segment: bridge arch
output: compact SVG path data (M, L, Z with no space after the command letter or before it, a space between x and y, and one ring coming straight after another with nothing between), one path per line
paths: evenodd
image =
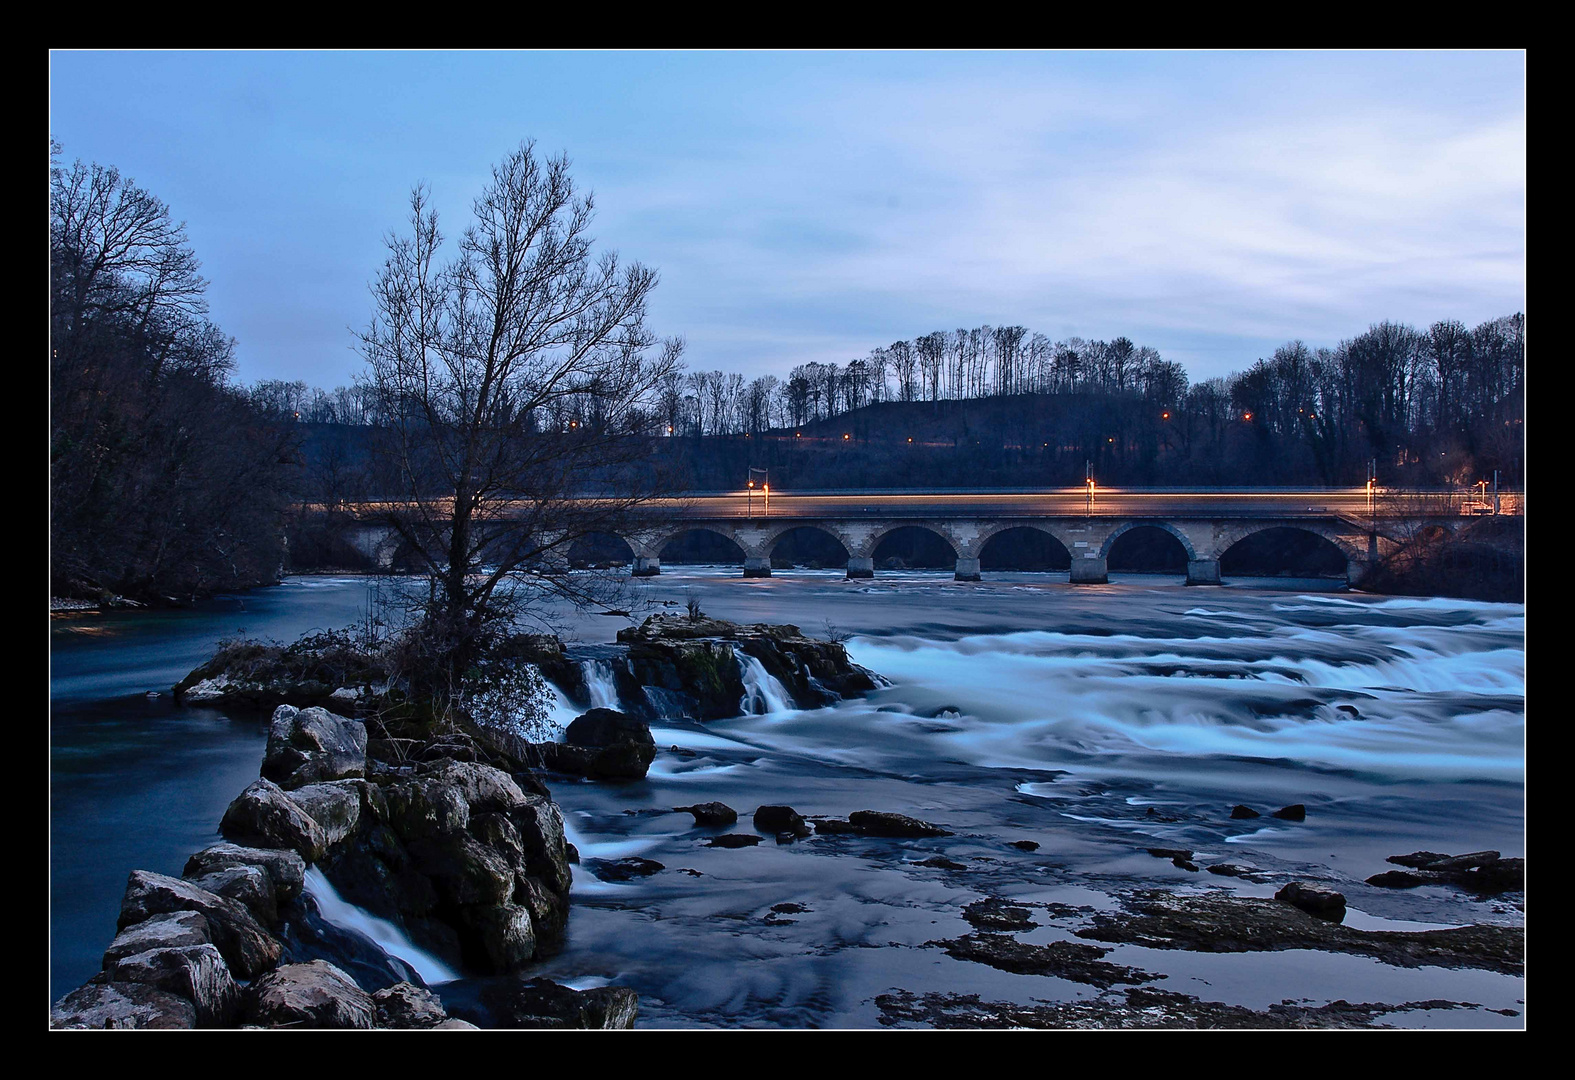
M852 553L846 539L833 528L817 523L797 523L775 530L762 545L765 556L773 561L793 561L819 565L824 568L845 568Z
M1320 531L1302 526L1281 524L1259 528L1243 534L1219 554L1220 573L1247 576L1292 576L1315 577L1333 576L1348 577L1351 559L1347 552Z
M905 541L917 549L917 555L925 566L952 569L960 555L957 544L944 532L927 524L914 522L894 521L872 533L866 543L869 558L879 560L881 548L886 545L894 546ZM888 546L887 558L893 557Z
M747 556L747 552L732 530L707 524L682 527L671 530L647 544L657 558L670 563L711 563L742 564Z
M1243 522L1221 531L1217 535L1212 558L1219 559L1238 544L1254 536L1278 529L1291 530L1319 537L1334 546L1344 557L1350 566L1365 566L1369 559L1369 537L1364 533L1346 526L1334 525L1321 521L1281 521Z
M1002 522L984 531L977 547L982 570L1016 568L1003 565L1003 561L1032 562L1035 569L1060 570L1070 568L1072 557L1070 546L1050 529L1039 524L1020 522ZM1016 548L1016 557L1006 558L1005 551Z
M1103 542L1099 554L1108 563L1109 556L1116 542L1122 537L1135 530L1151 528L1167 533L1178 541L1182 548L1188 561L1196 561L1199 557L1191 540L1183 531L1171 523L1160 520L1143 519L1125 522L1110 533Z

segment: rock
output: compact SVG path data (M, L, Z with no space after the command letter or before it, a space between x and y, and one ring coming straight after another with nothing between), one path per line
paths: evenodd
M1190 860L1194 853L1191 849L1168 848L1146 848L1147 852L1153 857L1171 859Z
M692 814L697 826L728 826L737 823L737 812L722 802L709 802L707 803L673 808L673 812L686 812Z
M557 743L531 744L545 769L567 775L599 780L620 781L644 780L655 754L654 745L626 741L599 748L576 746Z
M631 742L654 747L654 740L647 722L615 709L593 708L570 723L565 731L564 740L568 745L592 748L603 748L623 742Z
M189 1029L197 1027L197 1012L192 1002L163 990L141 983L121 982L117 983L89 983L67 995L51 1007L49 1026L53 1028L125 1029Z
M762 838L758 835L738 833L718 835L711 838L705 846L725 848L740 848L759 844Z
M217 948L210 943L156 948L118 958L104 969L112 983L141 983L189 1000L195 1008L197 1027L224 1027L233 1019L239 1007L242 992Z
M1232 809L1230 815L1230 819L1251 819L1260 817L1262 815L1251 808L1241 804L1237 804Z
M1499 861L1499 851L1488 850L1455 856L1448 856L1424 868L1433 871L1450 871L1474 869Z
M1347 713L1352 716L1360 717L1360 712L1355 706L1348 704L1341 704L1336 706L1337 710Z
M230 843L214 844L194 854L188 860L182 875L190 880L233 866L258 866L267 873L272 884L277 902L282 903L299 896L304 887L305 861L298 853L288 850L245 847Z
M461 1019L455 1018L449 1018L433 1026L430 1030L480 1030L476 1025Z
M913 865L949 870L967 870L966 865L947 858L943 856L935 856L917 862Z
M1038 850L1040 846L1038 842L1027 840L1013 841L1008 845L1025 852L1032 852Z
M200 887L242 903L263 926L271 926L278 920L276 895L271 880L262 868L255 866L233 866L196 878L186 878Z
M1272 812L1272 816L1279 819L1294 821L1304 821L1306 816L1306 809L1304 804L1293 804Z
M486 1026L515 1029L628 1029L633 1027L638 1011L638 995L627 987L604 987L579 992L541 977L528 980L512 977L489 980L480 990L479 1005L452 1003L449 1007L452 1014Z
M400 838L406 840L455 834L464 830L469 823L469 805L461 791L454 786L430 777L416 777L385 784L382 789L387 808L388 824Z
M220 833L234 843L246 846L293 850L307 863L313 863L322 858L327 848L327 840L322 828L278 786L264 777L246 788L227 808L220 824Z
M995 932L1017 932L1032 929L1040 925L1032 919L1029 908L1014 905L1007 899L999 897L986 897L966 905L963 911L963 918L977 930Z
M285 965L263 976L251 987L247 1003L247 1020L264 1027L369 1029L375 1026L376 1011L372 998L341 970L326 961L315 960L311 962Z
M590 859L583 865L599 880L610 882L618 882L629 881L636 877L650 876L666 868L662 863L637 857L627 857L614 860Z
M1424 851L1419 851L1408 855L1390 856L1385 861L1413 868L1426 868L1452 857L1446 854Z
M1416 874L1403 871L1388 871L1371 876L1366 879L1366 883L1377 887L1399 889L1407 889L1417 887L1429 883L1429 878Z
M319 706L300 710L282 704L275 710L270 725L261 775L287 789L318 782L365 776L367 734L364 723L334 714Z
M955 959L977 962L999 969L1020 974L1045 975L1104 988L1122 983L1137 984L1166 977L1107 962L1100 959L1112 950L1065 941L1056 941L1044 946L1021 943L1006 933L977 933L953 940L926 942L928 946L941 948Z
M869 836L893 838L949 837L955 834L940 826L900 814L865 810L849 814L849 822L859 833Z
M1227 863L1209 865L1206 869L1210 872L1221 876L1238 877L1250 880L1259 880L1261 875L1259 871L1254 868L1239 864Z
M153 949L211 944L212 938L206 918L198 911L173 911L154 915L145 920L128 926L119 932L103 956L103 968L108 969L120 958Z
M849 821L845 819L828 818L824 819L816 819L813 823L816 834L835 835L856 835L860 831Z
M366 785L366 781L351 780L304 785L291 791L288 797L319 825L324 835L325 847L336 844L355 832L360 820L362 796L358 785Z
M1364 931L1316 918L1279 900L1217 895L1182 895L1150 889L1121 899L1120 913L1093 912L1093 926L1073 931L1077 936L1107 942L1136 944L1146 948L1177 949L1215 953L1255 952L1300 949L1370 956L1392 966L1414 968L1425 966L1481 969L1519 976L1524 971L1525 933L1523 928L1479 925L1432 931Z
M812 831L801 816L792 807L781 805L760 806L755 812L752 819L754 827L759 831L772 835L786 833L798 837L808 837Z
M1462 883L1479 892L1490 894L1524 890L1525 865L1524 858L1500 859L1467 872L1463 877Z
M500 769L481 763L446 761L423 773L427 778L453 787L460 793L472 815L492 811L506 813L525 805L527 798L509 774Z
M448 1019L447 1013L438 997L429 990L407 982L403 982L376 992L372 996L376 1012L377 1026L382 1028L403 1029L422 1029L435 1027Z
M1337 891L1323 886L1301 882L1291 882L1280 889L1275 895L1275 899L1286 902L1319 918L1338 923L1343 921L1346 905L1346 898Z
M528 963L534 956L536 949L535 924L530 910L526 907L503 903L476 906L467 910L466 920L474 936L469 946L472 951L479 948L480 956L471 956L471 963L485 970L499 972L512 971Z
M1198 872L1199 869L1197 865L1188 859L1181 858L1177 857L1172 859L1172 863L1179 868L1192 872Z
M213 941L236 976L249 980L277 964L282 952L281 944L267 932L244 905L183 880L138 870L131 872L122 902L118 928L123 929L160 914L181 911L196 911L205 917Z

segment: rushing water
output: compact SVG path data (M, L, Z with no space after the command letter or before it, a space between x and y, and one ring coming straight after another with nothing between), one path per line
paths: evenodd
M1523 853L1524 606L1330 592L1326 582L1259 581L1186 589L1178 576L1117 575L1107 587L1073 587L1054 575L998 574L975 585L920 571L855 582L808 570L746 581L734 569L681 567L636 586L651 607L679 610L694 595L708 614L747 622L795 622L811 635L846 637L850 654L893 685L829 708L799 712L760 665L745 658L740 717L706 724L666 721L654 731L661 752L640 784L553 783L573 841L586 859L640 855L668 869L630 882L606 883L576 869L568 948L538 973L579 986L618 982L641 992L641 1026L877 1026L876 996L896 988L1025 1003L1096 995L1093 987L951 959L925 942L969 933L961 908L984 894L1109 909L1116 894L1151 886L1271 895L1276 886L1189 872L1145 853L1148 846L1193 848L1197 862L1248 862L1273 876L1331 882L1349 897L1348 925L1382 930L1523 920L1517 907L1431 887L1400 893L1364 885L1390 855L1418 850ZM52 678L52 994L58 996L96 971L129 869L179 873L186 854L207 843L225 804L256 774L263 738L261 723L168 706L168 687L236 629L276 638L353 621L367 600L363 581L311 578L186 612L55 619ZM1363 957L1319 953L1201 954L1122 946L1105 959L1167 975L1160 988L1260 1009L1281 1001L1468 1001L1482 1008L1396 1014L1385 1022L1419 1026L1521 1026L1490 1009L1523 1010L1523 980L1479 971L1393 968ZM942 823L957 835L923 842L824 837L732 850L704 846L712 834L669 808L717 799L740 811L743 832L756 805L785 803L810 816L883 809ZM592 614L562 617L574 638L605 643L626 622ZM616 701L610 659L594 659L583 670L596 705ZM1307 805L1306 822L1275 820L1266 812L1293 802ZM1042 944L1070 934L1049 924L1019 939ZM1227 817L1236 802L1266 813L1248 822ZM919 864L940 854L967 871Z

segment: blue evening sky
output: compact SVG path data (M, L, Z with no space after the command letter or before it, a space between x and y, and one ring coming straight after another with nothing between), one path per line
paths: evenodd
M214 321L238 340L238 379L298 378L327 389L348 382L361 365L353 350L388 230L402 226L411 185L430 183L446 234L457 236L492 164L523 139L570 157L577 184L596 193L598 242L661 271L650 314L656 333L685 337L690 367L780 375L808 360L845 362L898 339L983 323L1024 325L1054 338L1127 336L1185 364L1194 381L1244 368L1290 338L1331 346L1386 317L1422 326L1444 317L1474 323L1525 308L1525 56L1518 52L1092 52L53 52L49 126L66 156L113 165L169 204L205 267Z

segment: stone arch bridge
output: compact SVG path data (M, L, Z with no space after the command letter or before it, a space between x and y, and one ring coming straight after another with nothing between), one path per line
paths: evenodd
M882 540L900 528L920 528L939 538L953 552L956 581L979 581L981 556L992 539L1007 530L1027 528L1055 539L1071 554L1071 583L1105 583L1111 548L1127 531L1154 527L1173 536L1186 552L1188 584L1219 584L1221 557L1235 544L1265 530L1291 528L1323 538L1346 558L1348 583L1357 584L1384 555L1422 529L1454 529L1484 512L1523 514L1523 500L1510 495L1491 507L1450 492L1370 495L1365 489L1216 489L1186 492L1154 489L1105 490L1094 494L1075 489L1049 492L811 492L773 496L768 508L757 493L711 493L666 500L654 505L644 528L621 537L632 551L635 576L658 575L663 547L681 535L698 530L722 535L744 551L744 577L769 577L773 547L790 531L808 528L827 534L848 553L848 578L873 577L875 551ZM386 527L368 523L353 529L350 540L371 560L385 567L393 562L398 538Z

